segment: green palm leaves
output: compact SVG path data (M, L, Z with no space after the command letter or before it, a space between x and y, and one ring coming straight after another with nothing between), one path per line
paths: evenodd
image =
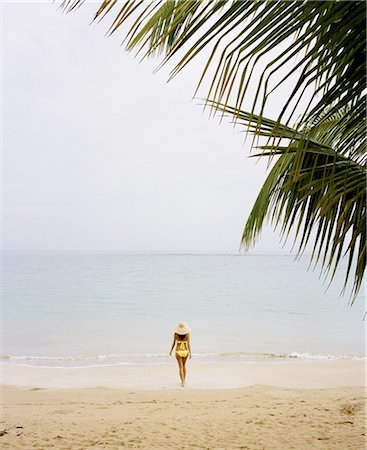
M365 166L359 163L358 155L353 159L335 151L332 147L331 130L344 120L344 115L331 116L327 113L307 129L298 132L283 125L272 123L268 118L261 128L257 128L256 118L245 113L237 113L238 122L250 127L259 136L268 137L270 131L273 137L275 126L280 140L277 145L264 145L259 147L263 152L261 156L265 154L280 155L270 171L256 200L245 227L242 238L242 244L246 248L253 246L265 222L269 220L276 226L281 226L282 235L287 238L291 230L294 229L295 241L299 243L299 255L304 251L311 238L314 240L311 259L318 263L321 259L321 265L333 278L342 256L347 256L348 261L345 278L345 287L350 274L354 257L356 257L352 298L356 296L361 286L366 260L366 199ZM217 108L225 108L217 104Z
M360 288L365 266L365 174L366 152L365 126L366 108L365 97L366 75L366 3L362 1L192 0L129 1L103 0L94 19L110 18L109 34L115 33L121 26L128 24L125 40L128 49L136 49L146 57L162 55L162 64L176 59L170 77L175 76L200 54L207 55L198 82L198 88L207 83L206 103L212 108L231 116L249 132L263 140L261 154L277 158L258 197L245 227L242 242L246 248L253 244L266 218L281 226L285 237L293 227L300 242L299 251L303 251L313 234L313 259L320 262L332 276L345 252L348 256L346 279L350 276L353 257L355 261L353 294L354 298ZM293 84L288 96L283 98L278 116L273 120L265 117L266 107L280 87L292 79ZM65 0L62 6L67 12L79 7L84 0ZM249 112L243 112L245 104Z

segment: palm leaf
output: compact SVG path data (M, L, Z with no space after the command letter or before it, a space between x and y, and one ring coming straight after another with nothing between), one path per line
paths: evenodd
M285 101L275 126L281 121L287 125L295 112L292 105L298 104L309 88L313 88L313 96L300 121L300 125L314 120L327 109L331 115L348 107L352 113L344 118L344 126L347 134L353 127L354 120L365 116L364 92L366 83L366 29L365 25L366 5L365 1L317 1L299 0L295 1L211 0L191 0L130 1L103 0L94 18L113 17L109 32L114 33L123 26L128 18L136 17L127 35L127 49L139 49L146 57L163 53L163 64L183 52L170 75L175 76L199 54L208 49L210 53L199 81L199 87L205 78L211 78L207 99L226 105L232 98L236 112L240 111L246 98L251 96L249 91L256 67L260 65L263 69L253 100L252 112L262 116L267 102L281 84L294 75L298 77L293 90ZM64 0L63 10L70 11L83 4L85 0ZM270 51L276 54L270 62L265 62ZM359 129L354 131L360 138L364 130Z
M259 193L245 226L242 238L242 246L246 249L251 248L256 242L265 223L270 220L276 227L280 226L282 235L285 240L289 238L290 232L294 229L294 243L298 243L298 255L302 254L310 241L312 230L315 234L311 259L316 265L319 261L332 281L343 255L347 257L347 265L344 288L347 283L353 263L355 261L354 279L352 293L352 304L361 286L366 263L366 166L353 151L346 155L333 149L331 145L339 145L330 136L344 118L340 113L331 117L326 113L305 130L293 130L285 125L277 124L278 135L281 140L278 145L260 145L261 153L253 156L279 155ZM269 119L262 118L262 127L258 128L258 118L252 117L247 113L239 112L239 122L253 130L257 135L267 139L269 135L269 129L275 129L275 123ZM232 108L222 105L215 106L231 116Z
M353 259L356 263L352 295L354 299L361 286L366 260L366 190L365 183L366 145L365 128L366 106L365 92L366 80L366 3L362 1L342 1L188 0L129 1L103 0L95 16L95 20L110 20L109 34L113 34L132 20L124 35L127 49L142 52L144 58L162 54L161 65L178 58L171 72L171 79L187 67L200 53L208 52L196 91L209 79L209 88L204 102L214 110L231 116L235 122L243 125L246 132L254 135L254 143L261 151L260 156L268 156L277 158L259 194L246 224L242 238L244 249L254 244L266 220L280 227L285 240L294 229L300 255L310 242L312 230L316 233L311 260L320 263L332 280L343 255L347 256L346 282L350 274ZM275 96L279 87L295 76L294 86L281 106L281 110L276 120L265 118L264 112L269 100ZM65 0L62 5L63 10L69 12L81 6L85 0ZM311 97L296 124L291 126L299 104L307 96ZM252 84L259 67L262 71L254 91ZM242 111L245 101L252 101L249 113Z

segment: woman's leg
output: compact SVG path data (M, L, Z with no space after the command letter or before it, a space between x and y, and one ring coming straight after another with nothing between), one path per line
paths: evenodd
M182 360L183 370L183 378L185 384L186 374L186 365L187 357L182 358L183 362Z
M179 372L182 386L184 386L184 381L185 381L183 369L183 358L179 356L176 353L176 357L178 364L179 368Z

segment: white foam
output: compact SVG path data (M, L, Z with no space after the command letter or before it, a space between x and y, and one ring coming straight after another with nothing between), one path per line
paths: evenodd
M167 363L170 359L168 354L164 353L114 353L116 354L84 355L50 356L32 355L6 355L0 356L1 365L35 366L40 367L102 367L132 365L156 365ZM300 352L295 351L290 353L262 353L228 352L215 353L209 352L197 353L193 353L193 359L200 363L231 362L247 363L262 362L288 361L299 360L303 361L328 360L363 360L367 358L353 355L328 354Z

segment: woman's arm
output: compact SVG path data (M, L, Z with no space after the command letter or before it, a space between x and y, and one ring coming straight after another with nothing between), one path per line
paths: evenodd
M187 340L188 344L189 356L190 360L192 356L191 352L190 337L189 335L188 337L188 342Z
M170 357L173 350L175 343L176 339L176 335L174 333L173 341L170 352L169 353Z

